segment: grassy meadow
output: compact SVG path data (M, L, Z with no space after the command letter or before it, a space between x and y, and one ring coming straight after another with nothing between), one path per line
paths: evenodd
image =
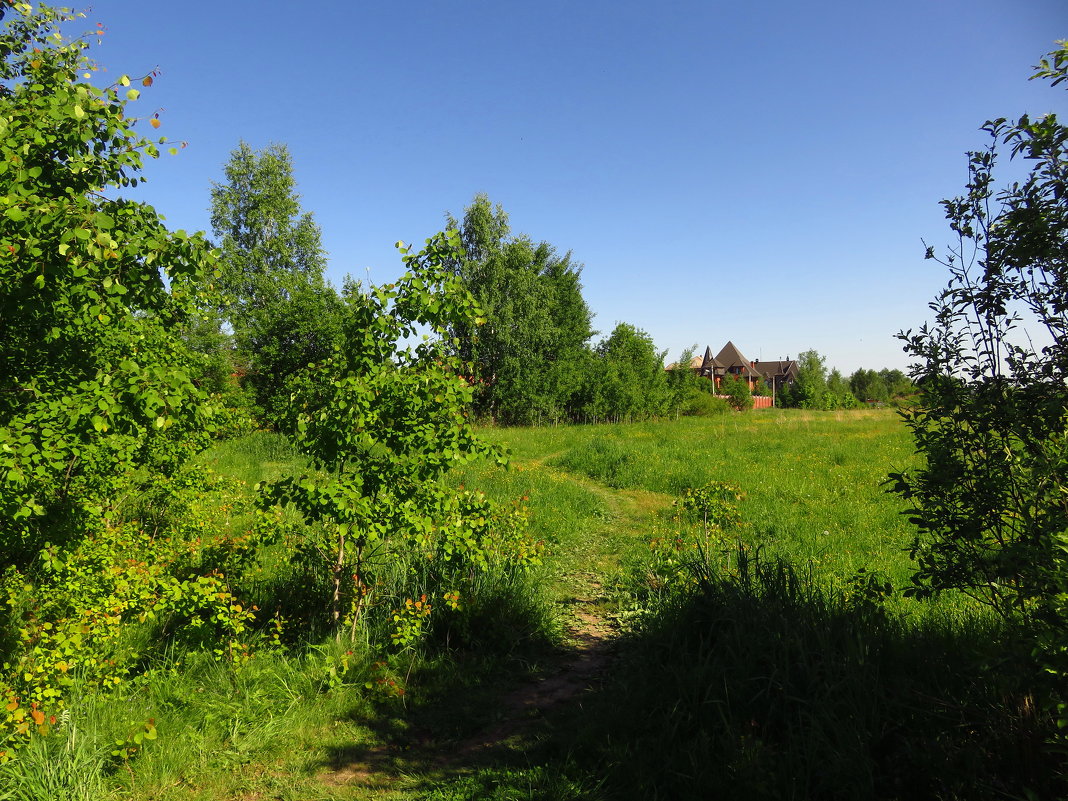
M910 527L882 482L915 459L907 430L891 410L770 411L627 425L482 430L512 453L509 469L478 463L455 470L448 480L527 507L530 529L543 547L541 564L526 573L486 571L460 624L432 632L424 644L383 654L370 634L336 642L312 622L318 588L278 543L244 556L233 592L293 623L259 631L247 657L233 664L194 653L167 654L109 695L89 693L72 707L64 736L42 738L21 759L0 767L0 798L268 799L378 799L452 801L480 799L879 798L1041 798L1062 785L1042 747L1042 722L998 626L964 596L923 603L908 598ZM478 752L465 744L503 724L502 697L554 671L567 655L578 609L606 621L616 633L602 644L611 655L596 687ZM302 467L282 437L262 432L214 446L199 461L230 483L216 501L227 510L218 524L220 538L249 526L253 484ZM683 491L714 481L736 485L739 523L708 531L673 505ZM145 718L154 722L159 738L133 746L131 739Z
M548 503L555 518L557 493L537 482L551 482L553 476L567 475L566 487L584 486L592 501L600 498L599 514L606 514L604 490L645 494L650 524L658 525L658 515L684 490L716 479L737 485L743 493L744 540L797 563L812 564L826 577L847 576L860 567L885 571L900 583L908 579L908 561L903 552L911 536L901 501L885 492L883 485L889 470L907 467L914 457L909 434L894 412L887 410L824 412L769 410L754 413L626 425L490 430L485 435L507 446L530 478L511 480L514 488L529 488L539 521ZM578 510L572 501L560 503L564 509Z

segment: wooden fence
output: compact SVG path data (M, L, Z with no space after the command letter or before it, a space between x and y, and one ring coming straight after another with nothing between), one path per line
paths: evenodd
M755 409L772 408L774 404L772 396L753 396L753 402L754 400L753 408ZM717 395L715 396L725 400L730 401L730 397L723 395Z

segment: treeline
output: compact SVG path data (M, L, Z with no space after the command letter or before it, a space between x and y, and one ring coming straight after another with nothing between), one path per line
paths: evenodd
M448 228L459 232L461 248L447 259L447 267L476 301L479 317L452 322L447 333L454 354L469 367L466 378L473 388L472 410L478 419L506 424L534 424L639 420L664 414L671 408L673 396L663 370L663 357L648 334L628 323L619 323L607 337L595 342L591 311L582 295L581 266L546 242L512 233L506 212L479 193L458 220L448 215ZM256 152L243 142L232 154L223 181L212 190L212 228L221 253L218 306L203 310L201 333L192 344L208 358L213 370L204 378L214 391L227 391L233 404L247 403L255 418L283 430L293 383L309 365L319 363L339 347L347 313L344 296L380 291L350 279L339 294L324 278L325 259L320 232L311 215L301 211L289 152L280 144Z
M865 404L898 404L906 402L917 393L918 389L902 371L895 369L872 370L860 368L847 379L836 369L827 370L824 357L814 350L807 350L798 356L798 374L796 380L781 393L778 400L780 406L797 408L826 410L855 408Z
M447 267L474 299L480 316L449 326L452 352L466 365L473 392L472 410L478 420L509 425L634 421L663 416L704 415L752 408L751 395L771 394L763 380L751 388L745 381L727 375L717 390L687 369L664 371L664 356L647 333L624 321L598 342L581 283L582 265L547 242L512 232L507 213L484 194L477 194L459 219L447 214L447 228L459 232L460 249L448 259ZM320 231L311 214L301 211L290 154L282 144L258 152L241 142L225 167L225 180L212 189L212 229L221 253L217 305L201 309L201 326L191 344L207 357L212 370L203 380L213 392L228 392L235 406L248 405L254 418L283 430L293 382L308 366L323 361L339 346L347 312L344 296L377 291L350 279L339 294L324 278L326 260ZM915 390L901 370L859 370L847 380L836 369L827 371L823 357L811 350L800 355L798 379L778 396L778 405L812 409L846 408L908 396ZM677 365L689 365L692 349L681 356Z

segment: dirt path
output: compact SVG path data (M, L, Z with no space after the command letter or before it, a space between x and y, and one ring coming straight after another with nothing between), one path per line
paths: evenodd
M391 788L398 790L412 774L452 776L472 766L493 764L503 751L523 752L545 735L552 715L580 703L583 695L597 685L612 661L618 630L603 612L607 600L602 583L606 574L618 568L616 554L605 551L606 545L622 535L645 536L652 513L669 505L671 498L651 492L614 490L585 477L576 476L545 465L551 457L523 464L524 469L540 469L572 482L597 496L603 503L605 513L588 539L591 553L583 553L578 561L589 569L569 571L563 575L564 597L559 601L564 618L565 637L561 647L547 658L537 677L504 692L493 700L496 721L462 740L440 741L430 733L408 732L401 742L357 753L321 778L327 785L361 787L374 793L374 797L389 798Z

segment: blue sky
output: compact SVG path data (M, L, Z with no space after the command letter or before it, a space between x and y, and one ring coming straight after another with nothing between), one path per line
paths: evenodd
M150 163L136 197L154 205L176 229L207 230L210 185L241 138L258 148L280 141L291 149L303 203L322 227L335 285L348 273L384 282L401 271L394 241L419 242L442 227L446 210L458 215L476 192L485 192L509 213L514 230L574 252L597 329L606 335L621 320L645 329L673 357L690 344L717 348L731 338L749 358L780 359L813 347L847 374L856 369L907 366L894 332L924 322L928 302L945 282L944 269L923 258L922 239L939 247L951 241L938 200L961 192L966 176L964 152L985 144L979 127L987 118L1067 110L1065 90L1026 80L1038 59L1068 34L1068 8L1062 0L901 0L892 4L852 2L543 2L217 2L184 14L175 4L102 0L88 13L87 28L102 22L107 33L90 54L114 77L162 71L130 113L160 113L160 133L189 144L179 155Z

